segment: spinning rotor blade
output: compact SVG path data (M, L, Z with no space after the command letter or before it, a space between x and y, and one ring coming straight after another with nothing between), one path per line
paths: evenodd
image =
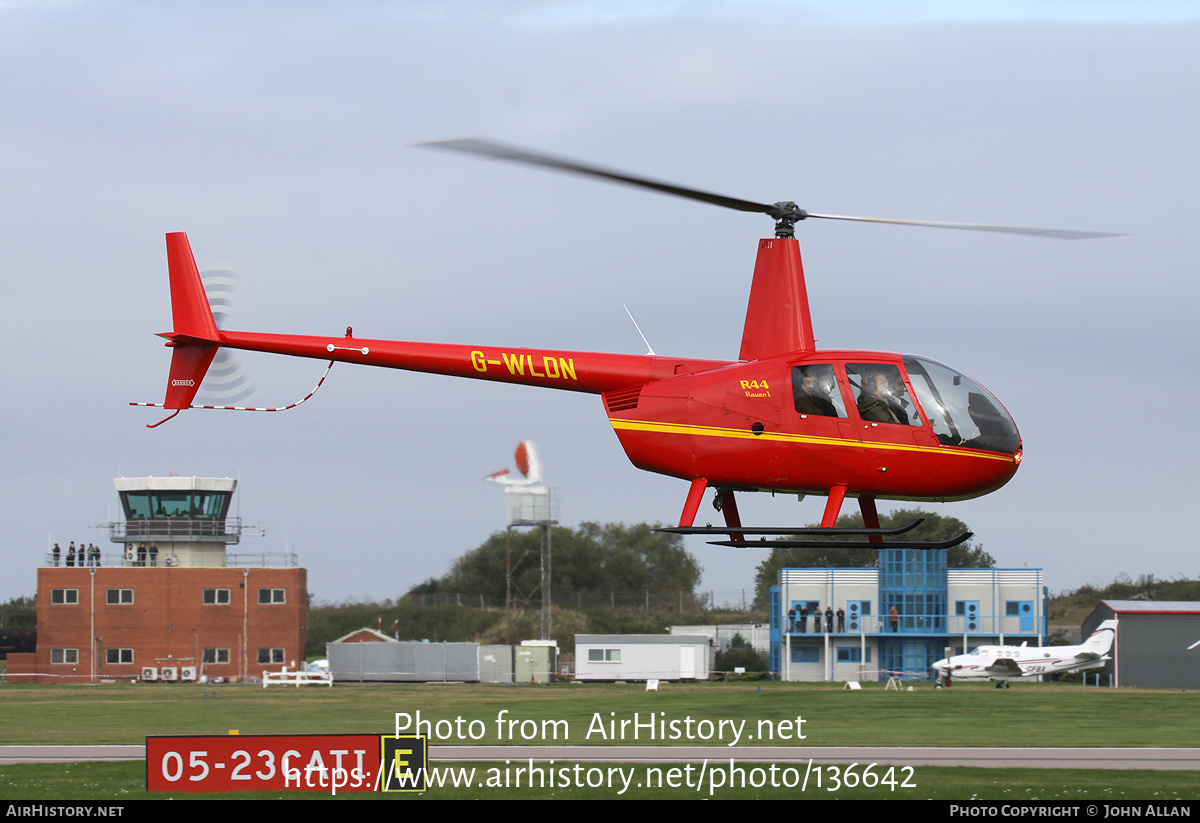
M225 348L219 348L197 394L201 404L232 405L243 402L255 395L256 390L251 380L231 351ZM218 329L224 329L231 309L234 286L237 276L236 272L226 269L210 269L199 273Z
M775 216L778 210L776 206L738 199L610 170L529 150L497 143L485 139L473 137L419 142L413 145L451 150L525 163L619 182L746 212L759 212Z
M768 204L731 197L633 175L476 137L418 142L413 145L445 149L545 167L561 171L595 177L648 189L745 212L763 213L776 219L776 237L794 237L794 223L809 217L860 222L869 222L1031 235L1059 239L1089 239L1122 235L1109 233L994 225L847 216L810 213L789 201Z
M834 215L808 213L806 217L826 219L916 226L1018 234L1044 237L1056 239L1094 239L1108 237L1125 236L1118 233L1097 232L1029 227L913 220Z

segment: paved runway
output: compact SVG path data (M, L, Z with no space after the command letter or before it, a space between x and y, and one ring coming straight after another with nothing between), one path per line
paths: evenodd
M145 760L145 745L98 745L52 746L0 746L0 765L15 763Z
M600 762L684 763L689 762L724 762L807 763L810 758L816 763L873 763L898 766L963 766L1001 768L1066 768L1188 770L1200 770L1200 749L1116 748L1093 749L1049 748L1014 748L739 747L526 746L444 746L433 744L430 748L431 761L513 761ZM80 746L0 746L0 765L12 763L144 760L144 745L107 746Z

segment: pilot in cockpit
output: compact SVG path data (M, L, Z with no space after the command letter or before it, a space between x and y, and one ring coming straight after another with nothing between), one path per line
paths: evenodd
M862 390L857 401L860 416L866 421L910 425L908 416L893 390L887 373L882 368L863 372L862 377Z

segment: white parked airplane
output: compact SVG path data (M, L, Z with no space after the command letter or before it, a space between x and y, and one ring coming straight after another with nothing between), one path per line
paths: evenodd
M1108 654L1114 641L1117 624L1116 619L1103 622L1085 642L1076 646L1028 647L1024 644L1020 646L980 646L968 653L940 660L932 666L942 676L956 678L985 678L997 681L1007 681L1026 677L1095 668L1099 668L1109 659Z

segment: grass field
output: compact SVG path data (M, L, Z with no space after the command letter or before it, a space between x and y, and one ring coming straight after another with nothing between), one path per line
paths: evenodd
M501 739L495 718L506 709L505 720L565 720L571 745L663 742L606 739L588 731L598 712L602 721L663 712L666 719L746 720L748 731L764 719L778 730L780 722L803 717L805 740L774 740L778 744L829 746L943 746L1192 747L1200 745L1200 692L1118 690L1048 684L1019 684L1005 691L982 685L957 685L951 690L888 691L872 684L860 692L842 691L836 684L753 684L664 684L661 692L646 692L642 685L471 686L465 685L382 685L261 689L248 686L153 685L71 686L0 686L0 744L141 743L148 734L223 734L234 728L245 734L394 732L397 712L432 721L463 719L463 736L453 735L445 743L552 743L550 736L522 738L519 725ZM465 725L474 719L484 736L472 740ZM681 739L665 743L692 744L705 741Z
M0 686L0 744L142 743L146 735L207 734L381 733L394 732L397 712L433 722L431 745L476 743L601 745L729 743L732 737L701 739L699 721L746 720L740 745L766 744L756 732L772 728L776 744L810 746L954 746L1195 747L1200 739L1200 697L1197 693L1101 689L1049 684L1018 684L1008 690L961 684L950 690L887 691L873 684L860 692L846 692L831 684L664 684L660 693L648 693L640 684L527 686L391 685L293 689L194 685ZM805 797L927 797L964 800L1029 798L1152 799L1200 798L1200 775L1193 772L934 768L919 767L915 776L916 790L842 789L833 794L810 787ZM0 766L0 799L144 798L144 765L139 763ZM692 729L693 739L655 740L608 736L609 721L632 720L634 713L680 723L678 730ZM514 789L438 789L431 797L520 797ZM747 789L721 791L719 797L796 797L799 789ZM557 798L613 797L612 790L557 790ZM644 790L638 796L681 797L681 789ZM524 797L549 797L549 790L526 791ZM516 725L497 725L501 712ZM556 720L557 740L546 722ZM481 773L495 764L476 764ZM606 734L595 731L602 721Z

